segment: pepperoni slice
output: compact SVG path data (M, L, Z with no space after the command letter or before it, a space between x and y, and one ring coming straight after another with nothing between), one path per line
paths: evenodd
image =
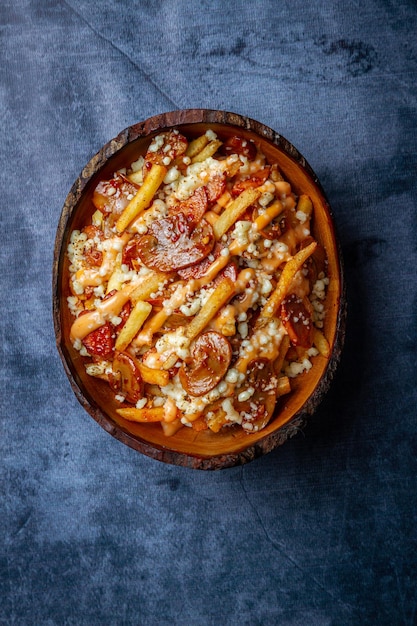
M199 262L188 267L178 270L178 274L185 280L194 279L198 279L202 277L206 272L208 268L211 264L220 254L222 248L221 244L216 242L210 254L210 258L206 257Z
M144 172L145 176L147 172L154 163L156 164L163 165L165 157L167 157L173 161L185 153L188 146L188 142L186 138L178 132L171 131L164 136L164 142L158 150L154 151L148 151L145 156Z
M236 182L232 188L231 193L234 197L238 196L245 190L249 188L256 188L260 186L268 179L270 172L270 166L268 166L263 168L254 174L247 178L243 180Z
M240 136L232 136L225 141L222 147L223 151L226 155L232 154L236 154L244 156L252 161L256 158L257 150L256 144L251 140L246 139Z
M137 245L137 252L141 260L148 268L163 272L171 272L187 267L204 259L211 251L215 242L213 231L211 226L204 218L194 230L183 213L178 214L154 221L151 225L147 234L142 236Z
M295 294L291 294L283 300L280 309L281 319L291 341L292 345L307 348L311 348L313 341L313 327L311 315L303 300Z
M118 175L114 178L107 181L100 181L94 191L92 201L95 207L105 214L110 213L120 214L128 204L131 197L136 194L139 187L121 175Z
M218 199L224 192L226 188L226 177L224 173L219 173L221 174L216 174L210 178L206 185L206 190L208 203L211 204L215 203Z
M248 424L247 431L258 431L265 427L271 419L276 403L278 379L275 375L272 362L264 358L258 358L250 362L247 370L245 387L239 388L238 400L234 402L234 407L242 416L242 425ZM246 391L249 398L238 401Z
M115 339L114 327L108 322L97 329L88 334L88 335L81 341L91 356L97 356L105 359L113 356Z
M213 389L224 376L229 366L232 356L232 352L230 344L226 337L215 331L206 331L198 336L192 348L190 362L188 365L184 364L179 371L180 382L189 395L196 396L201 396Z
M91 245L85 246L84 250L84 254L85 262L87 267L99 267L101 264L103 259L103 255L101 251L97 249L97 244L90 242ZM98 239L102 241L104 237L103 231L99 228L93 225L89 225L84 227L82 231L87 236L88 240Z
M131 269L137 269L135 266L135 262L138 258L138 253L137 246L140 240L140 235L136 235L131 238L123 248L122 257L122 264L127 265Z
M207 209L208 203L206 188L204 187L200 187L186 200L179 203L170 209L171 214L176 214L181 213L185 215L190 223L196 227L203 217Z
M129 403L136 404L142 395L143 389L143 384L139 368L134 358L128 354L123 352L117 354L113 360L112 371L109 376L109 383L113 391L118 394L122 394Z

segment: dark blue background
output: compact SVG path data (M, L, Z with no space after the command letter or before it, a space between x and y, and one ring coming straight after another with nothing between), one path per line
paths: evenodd
M2 0L0 9L1 301L2 405L0 439L1 476L0 619L1 624L229 625L410 625L416 623L417 315L417 9L415 1L222 1ZM55 348L51 314L51 271L55 231L65 196L84 165L99 148L125 127L160 112L192 107L220 108L252 117L280 132L303 153L320 178L332 205L344 251L349 294L349 322L344 356L332 389L305 431L269 455L246 466L214 473L194 471L160 464L115 441L85 413L72 393Z

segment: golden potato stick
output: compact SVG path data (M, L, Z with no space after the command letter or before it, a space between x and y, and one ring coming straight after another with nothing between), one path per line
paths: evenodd
M137 185L142 185L143 181L143 172L141 167L140 169L135 171L130 174L129 173L128 179L132 182Z
M192 163L201 162L214 155L222 144L221 140L213 140L208 143L202 150L191 159Z
M242 374L246 374L246 371L250 361L253 360L254 356L254 352L249 352L251 353L245 356L239 357L234 366L234 368L238 370L238 372Z
M197 315L193 319L185 330L186 337L191 340L195 338L207 325L213 318L221 308L235 293L235 286L232 280L226 277L224 277L218 284L215 289L204 304Z
M242 161L238 158L236 160L228 159L226 161L226 169L227 175L230 179L231 178L236 175L242 166L243 165Z
M230 259L230 255L219 255L210 265L207 269L203 276L195 282L198 283L198 288L205 286L214 280L220 271L226 266Z
M108 282L106 290L106 294L107 294L114 290L120 290L123 282L123 275L121 272L120 268L116 268L111 275Z
M154 272L156 273L149 274L144 277L143 282L134 289L130 296L133 303L139 300L146 300L150 298L151 294L156 293L165 282L170 279L172 275L168 274L162 274Z
M147 302L145 302L138 300L132 310L126 322L118 336L115 343L115 349L121 352L125 350L139 331L147 317L148 317L152 309L152 305Z
M266 227L270 222L282 212L283 212L284 208L280 200L276 200L261 214L254 220L253 225L254 230L259 231Z
M231 204L227 206L216 222L213 226L214 235L218 241L240 217L250 205L254 203L260 197L261 193L258 189L248 188L241 193Z
M313 345L316 347L320 354L326 358L329 358L331 350L330 351L330 346L326 338L322 332L318 329L314 327L313 338Z
M142 378L145 383L158 385L158 386L162 387L168 384L169 380L169 372L164 370L158 369L154 369L147 366L143 362L138 361L138 368L140 372Z
M126 287L112 296L100 302L96 309L78 317L74 322L70 331L70 338L73 343L76 339L81 340L90 333L106 323L111 317L119 315L125 303L129 300L130 294L134 288L133 284Z
M199 153L202 151L209 142L209 140L206 134L205 134L198 137L189 143L185 155L191 158L195 157Z
M178 286L169 300L166 306L148 320L141 331L133 341L133 345L136 347L140 347L144 345L151 345L153 334L159 330L174 310L184 304L189 293L192 293L193 280L189 285L179 282Z
M246 243L242 243L235 239L229 244L229 255L221 255L215 259L207 269L205 273L199 281L199 287L206 285L213 280L220 271L222 269L226 266L229 261L231 256L242 254L249 245L250 241ZM282 211L282 204L278 201L276 201L262 214L254 221L253 226L254 230L257 231L266 226ZM220 218L215 222L214 227L216 226Z
M206 219L212 226L218 220L219 216L214 211L210 210L208 211L206 211L204 215L204 219Z
M103 276L101 276L98 269L88 268L84 268L86 269L81 269L76 272L73 279L73 285L78 283L82 287L84 288L88 286L96 287L102 284L105 279Z
M163 420L164 416L164 407L160 407L144 408L139 409L137 408L124 408L116 409L116 411L120 416L129 421L140 422L159 422Z
M282 376L278 379L277 390L277 396L281 396L287 394L291 392L291 387L289 378L286 376Z
M218 433L221 429L227 422L226 416L226 412L222 408L218 408L215 412L212 412L212 416L207 419L207 423L210 430L215 433Z
M260 318L269 318L274 316L278 308L287 294L294 276L304 263L314 251L318 243L314 241L307 246L308 247L302 249L287 261L281 274L277 285L261 311Z
M218 199L214 207L213 206L213 211L219 214L223 208L233 200L229 191L225 191Z
M278 355L274 361L273 366L274 364L274 371L278 374L280 373L283 367L284 361L288 350L290 345L290 340L288 335L284 335L280 345Z
M137 217L140 213L150 205L156 192L162 183L167 171L167 167L157 164L153 164L142 185L122 213L116 223L116 228L117 232L121 233L127 228L131 221Z
M248 246L250 242L244 244L240 243L236 240L233 240L229 247L229 254L224 255L222 254L217 257L209 266L204 274L200 279L193 281L194 283L193 290L195 291L213 281L221 270L229 263L231 256L240 255Z
M98 209L93 213L92 218L92 225L97 226L95 227L101 228L103 223L103 213Z
M300 211L305 214L307 219L311 217L313 210L313 205L311 200L309 196L304 194L300 195L296 208L296 212Z

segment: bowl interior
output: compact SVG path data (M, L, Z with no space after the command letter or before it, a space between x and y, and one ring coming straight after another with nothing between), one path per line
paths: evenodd
M277 432L303 412L311 413L326 389L326 379L336 364L321 356L317 356L310 371L292 380L293 391L278 402L274 417L264 430L249 435L241 429L227 428L216 434L209 431L196 432L190 428L183 428L171 437L165 437L159 424L139 424L126 421L115 412L119 406L107 383L86 375L83 358L71 345L69 334L73 320L66 305L66 300L69 295L69 263L66 253L71 231L82 228L93 213L92 195L98 180L110 178L117 169L127 166L145 152L153 136L163 130L165 120L153 123L156 128L139 126L133 127L102 149L86 168L71 190L63 210L56 240L54 274L54 318L58 349L71 384L78 399L95 420L110 433L128 445L159 460L202 468L230 466L243 461L245 452L250 448L255 456L275 447ZM176 123L171 117L168 122L190 138L197 137L210 127L223 139L238 133L257 142L270 163L276 162L296 194L307 193L314 204L313 236L326 248L329 265L328 270L330 281L327 297L324 332L333 350L341 340L341 300L343 293L343 281L340 251L329 206L322 189L313 172L302 156L286 140L269 129L246 118L237 118L233 115L232 120L183 122L183 115Z

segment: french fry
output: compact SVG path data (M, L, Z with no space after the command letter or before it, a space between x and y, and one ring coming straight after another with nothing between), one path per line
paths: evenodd
M120 264L118 263L118 267L115 268L108 281L107 287L106 290L106 294L107 294L114 290L120 290L123 282L123 274L121 273Z
M132 310L126 322L116 340L115 347L117 351L123 352L138 332L146 319L149 315L152 309L152 305L147 302L145 302L138 300Z
M224 304L235 294L235 286L231 279L224 277L218 284L215 289L204 304L197 315L192 320L185 330L186 337L191 340L195 338L207 325L213 318Z
M206 211L204 215L204 219L207 220L212 226L217 221L219 216L214 211L210 210L208 211Z
M135 184L142 185L143 181L143 172L141 167L140 169L134 172L133 172L128 176L129 180Z
M202 150L191 159L192 163L201 162L205 161L208 158L214 155L222 144L221 140L213 140L208 143Z
M235 160L232 160L234 161L228 160L226 161L227 165L226 169L227 175L230 179L231 178L237 174L242 166L242 162L239 158Z
M318 328L314 328L313 337L313 345L316 347L320 354L326 358L329 358L331 352L329 344L324 334Z
M221 429L227 422L226 413L219 405L215 411L211 411L211 416L206 418L207 423L208 427L213 433L218 433Z
M119 314L125 304L128 300L133 287L129 286L117 292L112 296L104 300L97 306L96 310L88 311L87 313L76 318L71 327L70 337L73 344L76 339L81 340L91 332L103 325L108 319Z
M188 294L194 292L191 288L180 281L179 281L175 290L171 296L166 306L159 311L148 320L147 321L142 330L134 340L133 342L134 346L138 348L151 343L153 335L160 329L171 314L173 310L180 307L186 300Z
M167 171L167 167L157 164L153 164L142 185L122 213L116 223L116 228L117 232L122 233L135 218L145 209L150 205L156 192L162 183Z
M290 345L290 340L288 335L284 335L280 346L278 355L274 361L274 371L278 374L281 372L288 349Z
M309 196L304 194L303 194L299 197L296 209L297 212L300 211L305 214L307 219L311 217L313 210L313 205L311 200Z
M291 283L295 275L309 257L314 251L317 246L317 242L314 241L306 247L302 249L291 258L287 262L282 272L277 285L275 289L264 306L261 312L261 318L269 318L274 316L278 308L284 299L291 285Z
M282 376L278 378L277 391L277 397L287 394L291 392L291 387L289 378L286 376Z
M224 207L225 208L227 204L231 203L232 199L230 192L227 189L218 199L213 209L218 215Z
M129 421L140 422L161 422L164 417L164 408L162 405L161 407L143 408L132 408L134 407L116 409L116 411L120 416Z
M103 219L103 213L98 209L93 213L92 218L92 224L97 227L100 228L102 227Z
M191 158L195 157L198 154L202 151L209 142L209 140L206 134L203 134L190 142L185 153L185 155Z
M280 200L276 200L278 201L273 202L269 207L254 220L253 227L256 231L260 231L264 228L276 217L282 212L283 212L284 208Z
M191 140L169 136L183 146L168 167L163 165L168 142L166 132L158 138L158 164L149 159L149 170L143 168L143 156L126 168L132 191L123 211L110 197L112 182L103 180L96 194L90 230L74 232L69 250L71 296L68 300L69 310L75 319L70 334L74 349L92 361L85 364L86 374L107 381L114 393L116 386L125 400L113 407L114 414L135 424L161 423L161 435L172 436L186 424L193 428L191 438L205 437L200 431L206 430L212 436L234 420L233 411L239 410L239 393L254 384L252 361L262 358L269 366L267 377L274 392L266 397L266 418L270 417L275 398L301 388L291 380L298 372L291 365L316 354L319 367L323 367L332 350L319 322L308 337L313 349L291 344L289 329L279 318L287 315L286 298L295 291L303 297L308 319L313 318L311 286L304 277L305 263L318 245L310 235L309 222L314 210L312 199L306 193L308 189L297 188L297 194L257 143L257 158L248 147L247 159L239 155L239 145L228 154L223 153L221 140L207 132ZM149 263L156 271L144 269L140 240L163 217L172 219L172 238L169 221L161 234L161 239L171 239L173 249L189 246L180 221L173 219L180 212L188 213L181 203L188 176L196 168L201 171L201 185L207 185L207 204L204 216L211 226L213 246L203 260L175 270L175 257L170 264L171 243L167 247L165 264ZM211 361L205 359L204 347L198 354L193 351L195 339L209 329L231 339L234 357L229 372L210 403L213 386ZM201 360L202 401L194 401L181 374L191 359ZM284 258L272 241L268 225L281 220L284 211L288 218L284 231L274 234L287 248ZM240 196L235 183L245 177L244 172L265 182L257 188L250 187L253 181L242 184ZM262 429L267 422L258 420L257 401L247 404L248 416L256 419L252 424ZM94 242L101 254L91 257L87 253L92 242L85 243L84 235L98 237ZM109 331L115 343L113 356L106 353ZM198 220L190 210L190 229ZM298 321L295 306L288 315ZM83 338L96 329L103 330L92 337ZM132 272L121 263L129 258ZM326 335L332 322L326 317ZM334 281L325 280L330 292ZM303 293L297 289L302 278ZM115 328L121 316L125 322ZM194 214L201 215L199 204Z
M137 286L131 294L130 298L134 304L139 300L146 300L150 298L151 294L156 293L166 280L170 278L170 274L160 274L155 272L146 276L141 284Z
M248 188L241 193L232 203L228 205L214 225L213 230L216 239L219 240L239 218L249 206L255 202L260 197L261 193L257 188Z
M159 385L157 386L163 387L167 385L169 381L169 375L168 371L160 369L154 369L147 366L139 360L137 363L142 378L145 383Z

